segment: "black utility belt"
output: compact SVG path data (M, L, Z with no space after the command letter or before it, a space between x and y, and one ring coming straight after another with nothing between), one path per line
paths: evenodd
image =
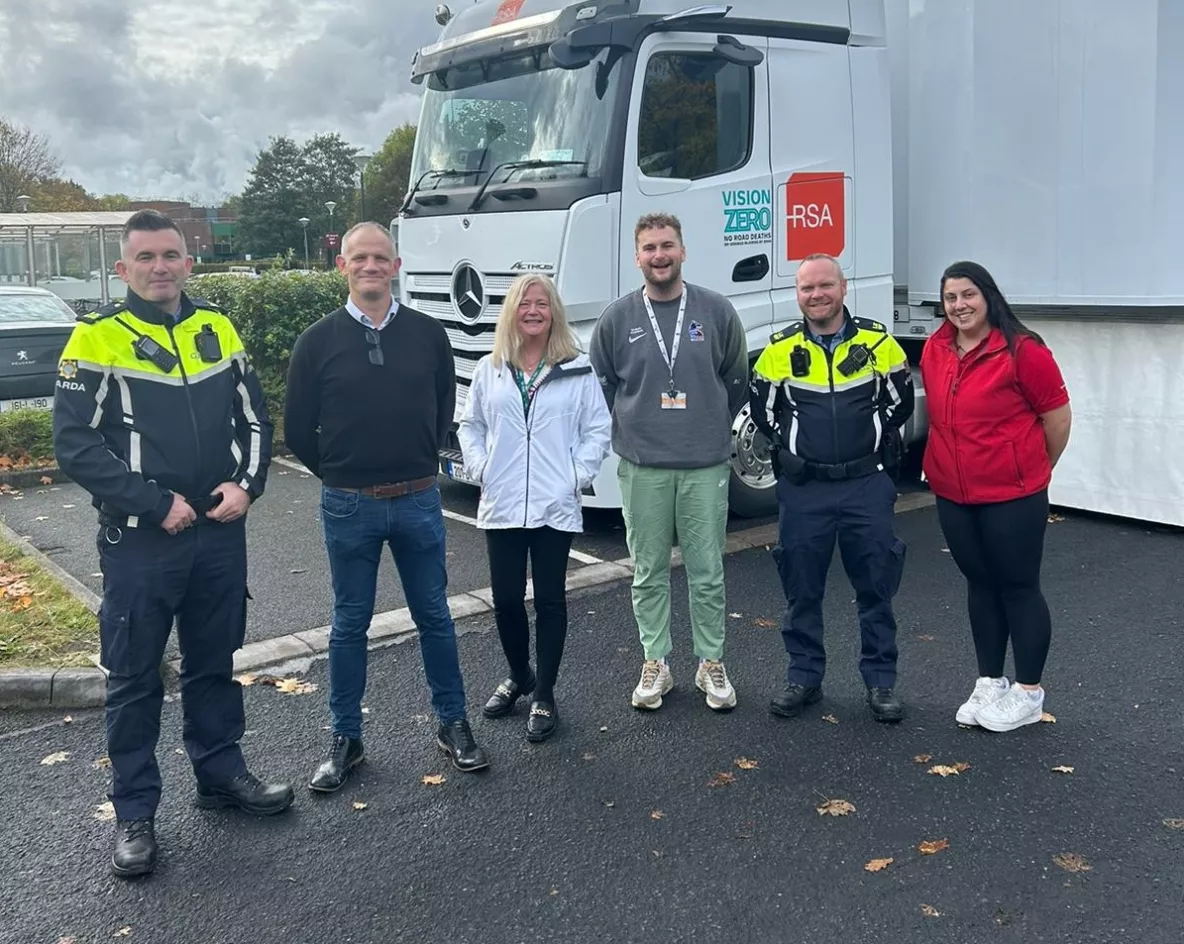
M882 459L877 455L871 455L845 463L827 464L810 462L782 448L779 458L781 473L792 481L799 482L810 480L825 481L841 481L864 477L880 471L882 467Z

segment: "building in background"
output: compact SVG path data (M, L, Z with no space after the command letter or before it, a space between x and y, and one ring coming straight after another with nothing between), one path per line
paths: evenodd
M146 201L133 201L128 205L132 210L153 209L165 214L176 221L185 237L189 252L195 259L204 262L218 262L239 258L235 244L236 216L232 209L224 207L209 207L195 206L185 201L150 200Z

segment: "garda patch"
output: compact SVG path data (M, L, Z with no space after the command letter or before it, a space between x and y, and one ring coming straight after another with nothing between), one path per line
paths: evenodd
M69 380L74 378L77 374L78 368L77 361L72 359L65 359L60 361L58 373L60 377Z
M705 340L705 334L702 324L695 321L691 321L688 328L688 336L690 341L695 342L701 342Z

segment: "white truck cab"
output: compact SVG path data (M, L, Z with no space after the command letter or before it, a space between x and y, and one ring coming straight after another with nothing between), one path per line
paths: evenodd
M894 303L891 109L883 0L743 0L688 8L686 0L563 3L556 0L486 0L456 10L437 10L445 25L439 42L416 53L411 78L425 87L408 195L398 220L401 300L443 322L457 361L459 419L476 361L492 349L494 328L507 286L520 273L537 270L554 277L577 336L586 347L595 320L610 302L641 284L634 257L634 224L646 212L672 212L681 219L687 251L684 278L729 296L744 322L750 358L755 361L774 330L799 319L794 280L798 262L813 251L837 256L849 281L848 305L853 313L892 325ZM749 516L773 513L776 506L763 440L744 409L735 417L731 507ZM619 507L615 462L610 459L584 497L590 507ZM459 446L453 437L441 453L444 471L464 482ZM925 434L924 402L919 390L917 414L905 434L913 442Z

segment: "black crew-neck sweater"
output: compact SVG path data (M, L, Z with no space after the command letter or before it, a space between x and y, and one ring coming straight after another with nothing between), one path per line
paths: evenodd
M442 324L419 312L399 304L396 315L379 333L384 362L381 367L370 362L366 328L343 307L308 327L297 340L290 361L284 418L284 442L326 486L355 488L413 480L438 474L438 449L452 423L455 403L455 375L451 347Z

